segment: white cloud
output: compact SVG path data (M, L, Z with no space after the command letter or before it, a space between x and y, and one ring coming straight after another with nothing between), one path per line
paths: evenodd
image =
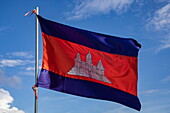
M89 17L89 16L101 13L101 14L105 14L111 12L111 11L115 11L117 13L125 12L133 2L135 0L86 0L82 1L80 0L76 0L76 4L73 11L71 13L71 17L70 15L69 19L77 19Z
M34 71L35 69L35 67L27 67L26 70L29 71ZM40 65L39 64L38 69L41 70L42 66Z
M147 26L148 26L155 29L156 30L168 30L170 27L170 3L167 3L166 5L156 11L155 12L152 18L149 19L149 22Z
M117 108L105 111L104 113L130 113L127 111L129 110L125 108L127 107L122 106L124 107L117 107Z
M149 94L154 93L160 91L156 89L150 89L152 90L143 91L142 94Z
M52 97L47 96L49 97L45 96L47 97L42 97L42 101L57 101L64 100L71 101L78 102L78 100L74 100L71 96L58 96L57 98L55 97L50 96Z
M162 89L160 93L162 94L169 95L170 93L170 89ZM168 78L167 77L167 79L168 79ZM169 79L169 81L170 81L170 80ZM167 82L168 82L168 81L167 80Z
M24 65L32 63L34 63L34 60L29 60L27 59L33 58L32 52L9 52L11 53L7 53L4 55L0 55L0 67L13 67L17 66Z
M137 4L136 5L139 11L140 10L141 12L141 9L145 3L147 1L143 0L135 0L135 1Z
M164 35L162 35L162 39L160 39L160 44L158 48L157 47L156 52L160 52L158 51L165 49L170 48L170 32L169 34L170 26L170 0L168 3L159 9L154 12L153 17L149 18L148 20L148 24L146 26L147 28L158 31L163 32L164 32Z
M11 29L11 27L5 26L1 26L0 28L0 32L10 29Z
M26 70L18 72L19 75L26 75L31 76L35 76L35 67L28 67L24 68ZM38 66L38 70L40 71L42 67L40 66Z
M157 46L156 53L162 50L170 48L170 32L167 36L163 36L165 37L161 40L160 39L160 44L158 48ZM166 34L165 33L165 35L166 35Z
M20 51L22 52L14 52L8 53L8 55L17 57L28 58L33 58L33 56L31 52L26 52Z
M159 3L163 2L167 2L167 0L154 0L154 2Z
M13 67L18 65L22 65L23 61L21 60L14 60L6 59L2 59L0 62L0 67Z
M166 77L160 81L163 83L166 83L170 81L170 76L168 76Z
M9 92L3 89L0 89L0 113L26 113L24 111L17 109L19 108L13 107L10 105L14 100L12 96L11 96Z
M26 70L30 71L31 70L35 70L35 67L27 67Z
M35 72L33 71L21 71L17 73L20 75L24 75L31 76L35 76Z
M148 95L152 95L156 93L156 94L163 95L161 94L166 95L168 94L169 95L170 94L170 90L168 89L149 89L151 90L142 91L141 94ZM170 78L165 78L168 79ZM162 81L161 80L161 82L162 82Z
M0 60L0 67L12 67L16 66L23 65L30 63L33 63L33 61L27 60L18 60L20 59L15 60L7 59L4 59Z
M5 76L4 71L0 69L0 86L6 86L7 85L11 87L15 88L19 86L20 86L21 82L21 78L17 76Z

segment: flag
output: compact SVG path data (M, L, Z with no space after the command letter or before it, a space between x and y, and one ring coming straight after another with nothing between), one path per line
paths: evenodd
M124 38L106 35L85 30L80 29L55 22L45 19L38 15L39 20L42 32L43 48L43 54L42 67L38 81L37 86L40 87L66 93L90 98L106 100L116 102L137 110L141 110L141 105L139 100L137 96L137 86L138 74L137 70L138 64L138 52L141 46L136 40L129 38Z

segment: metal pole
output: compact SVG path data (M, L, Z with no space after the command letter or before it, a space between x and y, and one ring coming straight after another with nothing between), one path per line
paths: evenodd
M35 45L35 84L37 84L38 80L38 50L39 44L38 46L39 42L38 41L39 37L38 39L39 35L38 21L37 15L36 17L36 32ZM35 101L35 106L34 110L35 108L34 113L38 113L38 98L36 98L37 95L38 97L38 87L36 87L35 91L36 89ZM36 12L38 16L39 13L39 9L40 8L36 7Z

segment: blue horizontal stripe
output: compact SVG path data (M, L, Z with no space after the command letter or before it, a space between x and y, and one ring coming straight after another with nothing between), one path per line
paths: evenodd
M119 103L137 110L139 110L141 109L141 105L139 101L138 97L120 90L114 88L101 84L93 82L83 80L75 79L64 77L49 71L42 69L40 75L37 85L39 87L41 87L53 90L75 95L80 96L91 98L100 99L104 100L113 101Z
M39 21L41 26L42 32L48 35L63 39L63 40L67 40L71 42L77 43L97 50L106 52L114 54L129 56L136 57L138 56L138 50L139 50L141 46L136 40L129 38L123 38L112 36L101 34L89 31L76 28L65 25L45 19L40 16L38 16Z

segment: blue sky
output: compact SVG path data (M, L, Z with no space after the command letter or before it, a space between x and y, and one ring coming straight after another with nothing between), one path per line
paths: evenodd
M0 15L0 113L32 113L34 108L34 96L31 88L34 84L34 71L35 29L35 15L25 17L24 14L38 6L40 9L40 15L48 19L76 27L101 33L117 36L136 39L142 46L142 47L139 53L139 73L138 92L142 107L141 113L170 113L170 68L170 32L170 0L1 0ZM135 110L113 102L84 98L53 91L40 88L39 91L39 113L138 113ZM41 62L42 54L42 49L41 38L40 36L39 59Z

